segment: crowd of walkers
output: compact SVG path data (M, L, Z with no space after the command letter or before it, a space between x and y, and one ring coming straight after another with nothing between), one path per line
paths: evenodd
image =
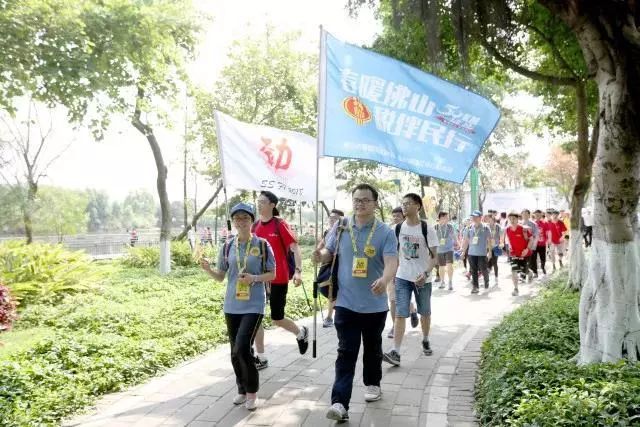
M421 325L421 350L426 357L433 353L429 337L431 322L431 297L434 284L451 292L454 288L454 263L461 258L474 295L479 292L481 275L485 289L489 288L491 272L494 277L494 286L498 284L498 257L506 255L510 263L514 297L518 295L518 284L547 273L547 255L554 271L563 264L568 225L557 210L535 211L532 218L529 210L499 214L491 209L485 214L477 210L461 224L446 212L440 212L434 225L424 220L422 198L413 192L403 197L401 206L392 211L393 222L389 226L375 217L379 206L377 189L367 184L359 184L351 191L353 212L349 218L336 208L330 212L328 229L311 256L314 263L335 265L337 282L323 326L335 328L337 335L337 357L335 363L335 375L327 418L339 421L347 421L358 355L362 344L362 377L365 387L364 400L370 402L381 399L382 361L400 366L407 318L414 328ZM218 282L226 281L224 311L231 350L231 360L237 382L237 394L232 403L256 410L260 370L268 366L262 322L268 303L273 323L291 333L296 340L300 354L305 354L309 344L309 332L306 326L299 326L285 316L289 281L298 287L302 282L302 256L294 234L285 220L279 217L277 196L269 191L262 191L258 199L257 210L250 204L240 203L231 208L230 214L236 233L221 245L216 262L201 260L202 268ZM383 353L382 338L389 309L394 324L387 336L394 341L389 350Z

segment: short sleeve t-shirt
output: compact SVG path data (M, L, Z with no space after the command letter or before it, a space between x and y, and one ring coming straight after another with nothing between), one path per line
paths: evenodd
M520 225L516 225L515 231L510 225L506 230L506 233L508 237L509 241L510 256L513 257L519 258L523 257L523 251L528 248L528 240L531 235L531 231ZM526 257L529 254L525 254Z
M217 265L219 270L227 272L227 287L224 302L224 312L228 314L264 314L266 301L265 286L264 282L257 282L250 286L249 290L250 294L249 300L238 300L236 297L236 286L238 274L238 267L237 260L239 251L241 266L244 266L244 259L247 249L247 243L240 243L239 249L237 243L237 238L233 238L229 244L231 245L228 249L228 259L225 261L225 250L226 244L221 245L218 254L218 260ZM261 239L253 235L250 241L249 255L247 259L246 272L255 275L263 274L262 267L263 259ZM267 241L265 248L267 252L266 256L265 271L272 271L275 267L273 251Z
M361 227L355 227L355 232L349 229L354 222L352 217L348 222L348 228L340 235L340 241L336 243L337 233L337 223L327 237L326 249L333 254L338 246L340 260L338 268L338 276L339 290L336 302L336 306L345 308L358 313L372 313L388 311L387 297L386 292L376 296L371 289L371 284L383 275L384 267L384 256L397 256L397 241L394 231L384 223L376 221L376 226L371 239L371 244L375 249L375 255L368 258L367 276L363 278L353 277L352 272L354 255L352 242L350 233L353 233L359 253L355 256L360 257L366 256L362 253L373 224L373 222Z
M551 233L551 243L556 244L560 244L563 234L567 229L562 221L558 220L556 223L552 221L548 223Z
M493 242L491 242L494 247L499 245L500 243L500 238L502 234L502 229L500 225L496 223L497 224L491 225L487 225L490 231L490 237L492 241Z
M482 224L480 226L470 225L465 231L465 235L468 239L469 243L468 250L468 255L473 256L487 256L487 242L490 236L490 230L486 225ZM477 242L475 238L476 238L477 236Z
M289 274L287 260L287 253L291 244L298 243L287 223L282 219L273 217L267 222L258 221L254 226L253 231L256 236L266 239L273 251L275 257L276 269L276 276L271 285L284 285L288 284L289 278Z
M434 228L437 238L438 248L437 252L440 254L450 252L454 250L454 245L456 234L454 227L448 223L444 225L436 224Z
M539 231L538 237L537 246L546 246L547 240L547 234L550 229L549 226L548 222L541 220L537 220L536 223L537 226Z
M422 230L421 224L410 226L405 222L401 224L399 239L399 266L395 277L409 281L414 283L419 275L426 272L430 256ZM428 247L434 247L438 246L438 240L436 232L433 226L427 224L427 229ZM431 281L430 274L424 279L427 283Z

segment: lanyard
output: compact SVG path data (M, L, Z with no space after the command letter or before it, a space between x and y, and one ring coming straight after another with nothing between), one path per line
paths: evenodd
M240 250L239 245L240 243L238 239L236 239L236 262L238 271L238 275L239 274L245 271L247 266L247 262L249 254L249 251L251 244L252 237L247 242L243 263L241 267Z
M357 255L359 251L358 250L356 240L354 234L354 230L353 226L349 226L349 233L351 237L351 239L353 250L354 255L358 256ZM370 232L369 232L365 246L365 248L369 246L370 246L373 234L376 228L377 224L377 219L374 218L373 226L372 227Z
M448 224L445 224L445 233L443 236L440 230L442 225L440 224L438 224L438 229L437 227L438 232L438 236L439 240L441 239L448 238L449 234L449 231Z

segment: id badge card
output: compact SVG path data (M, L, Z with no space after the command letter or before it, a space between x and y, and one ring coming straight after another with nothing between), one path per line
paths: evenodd
M474 236L472 240L472 244L475 245L479 244L478 243L478 236Z
M365 256L360 258L354 258L353 261L352 276L358 278L367 278L368 260Z
M248 284L243 284L237 281L236 286L236 299L242 301L248 301L250 298L250 285Z
M440 241L440 246L444 246L445 244L445 238L441 238Z

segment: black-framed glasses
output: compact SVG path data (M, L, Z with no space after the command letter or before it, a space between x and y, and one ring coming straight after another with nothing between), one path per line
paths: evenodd
M366 205L374 201L373 199L363 198L364 199L357 198L355 198L352 200L354 205Z

